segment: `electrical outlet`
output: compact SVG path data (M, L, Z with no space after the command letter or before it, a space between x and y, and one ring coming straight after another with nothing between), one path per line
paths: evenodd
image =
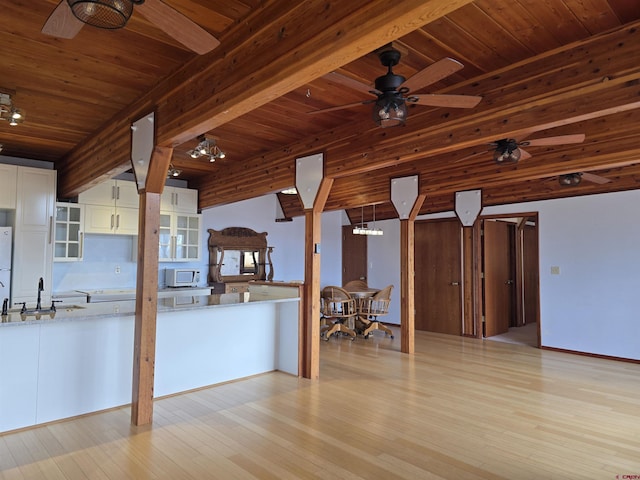
M115 267L115 274L119 274L121 273L121 269L119 265Z

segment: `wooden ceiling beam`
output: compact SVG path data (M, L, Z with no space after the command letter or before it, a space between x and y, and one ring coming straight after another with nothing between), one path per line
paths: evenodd
M214 173L199 183L201 208L258 196L292 185L292 159L321 149L327 158L326 175L337 179L399 165L481 145L506 137L525 138L536 132L640 108L640 65L632 60L640 45L640 22L545 53L488 75L484 75L444 90L448 92L482 95L484 99L473 111L450 109L425 109L421 114L418 107L411 109L411 115L405 127L394 129L379 129L369 118L298 141L288 146Z
M119 171L129 160L129 127L132 119L155 109L157 126L157 145L173 147L238 117L407 33L468 4L471 0L352 0L348 2L319 0L293 0L289 2L269 1L256 10L221 39L222 45L209 54L197 57L178 72L161 83L148 94L119 113L93 135L71 152L59 167L59 192L67 198Z

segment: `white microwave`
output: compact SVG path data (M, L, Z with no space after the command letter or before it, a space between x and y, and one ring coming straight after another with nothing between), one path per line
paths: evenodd
M165 269L165 283L167 287L197 287L200 279L200 273L198 269L186 268L176 268L172 269Z

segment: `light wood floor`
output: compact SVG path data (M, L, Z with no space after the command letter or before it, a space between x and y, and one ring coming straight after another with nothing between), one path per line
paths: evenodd
M611 479L640 474L640 365L540 350L527 346L416 332L417 355L407 356L399 353L399 335L393 340L376 336L370 340L333 338L321 344L321 381L314 382L280 373L273 373L156 401L154 426L137 429L129 425L129 408L121 409L0 436L0 479L313 479Z

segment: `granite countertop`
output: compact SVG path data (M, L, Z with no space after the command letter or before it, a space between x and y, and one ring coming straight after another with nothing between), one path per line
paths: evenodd
M57 312L49 312L47 305L37 316L28 305L29 315L21 315L19 309L11 309L8 315L0 317L0 328L7 326L40 324L54 322L121 316L135 316L135 300L121 300L121 301L90 303L68 303L64 302L57 304ZM157 310L158 314L172 311L240 305L248 303L296 301L299 298L268 298L263 295L255 295L239 293L233 293L202 295L188 295L188 292L181 291L172 296L158 298Z

